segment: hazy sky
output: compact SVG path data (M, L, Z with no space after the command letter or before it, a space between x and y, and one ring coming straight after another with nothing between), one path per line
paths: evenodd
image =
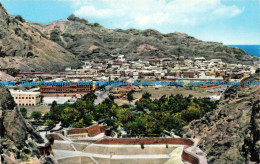
M260 7L259 0L0 0L9 13L13 15L21 15L28 21L33 21L41 23L45 23L61 19L66 19L69 15L73 13L77 16L85 18L92 23L97 22L107 28L119 28L126 29L130 28L145 29L155 29L163 33L180 32L186 33L202 40L223 42L225 44L260 44Z

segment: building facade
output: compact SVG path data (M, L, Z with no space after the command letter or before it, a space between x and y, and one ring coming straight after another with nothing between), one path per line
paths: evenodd
M14 100L18 106L35 106L40 105L41 101L41 99L40 92L31 92L15 91L11 91L11 95L13 96Z
M71 83L71 85L41 85L40 88L40 92L42 96L49 97L57 97L55 96L64 97L70 97L78 95L84 95L88 93L93 92L95 90L95 86L93 85L78 85L78 83Z

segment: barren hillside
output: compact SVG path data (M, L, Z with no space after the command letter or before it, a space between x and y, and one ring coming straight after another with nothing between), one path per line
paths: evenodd
M169 57L173 55L178 56L194 57L195 56L202 56L208 59L215 58L220 58L229 63L242 63L245 61L251 61L255 58L250 56L244 51L237 48L232 48L216 42L204 42L186 34L175 32L176 33L163 34L155 30L150 29L142 31L143 30L130 29L126 30L116 29L114 30L105 28L97 23L90 23L86 20L72 15L66 20L62 20L44 24L35 23L31 22L30 24L34 27L38 29L51 40L59 44L66 49L77 56L81 59L98 58L111 58L110 54L115 55L123 54L130 59L136 59L148 57Z
M194 136L198 139L200 139L199 146L206 152L209 163L220 164L227 163L242 164L251 162L256 163L260 163L259 155L260 145L260 89L259 85L246 85L246 81L259 82L260 80L260 71L257 74L244 80L243 81L241 86L233 86L226 91L217 110L206 114L202 119L191 122L188 126L183 129L183 137L189 137Z
M33 70L42 71L59 71L63 70L67 66L72 66L76 65L76 60L75 56L66 50L56 43L50 40L45 36L38 30L34 28L27 24L23 18L19 16L13 16L9 15L0 2L0 67L5 68L17 68L23 71L29 71Z

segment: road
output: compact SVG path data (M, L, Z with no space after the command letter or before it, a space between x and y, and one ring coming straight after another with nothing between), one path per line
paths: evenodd
M95 93L97 97L97 99L95 101L95 105L97 105L103 102L109 95L109 91L117 87L118 86L112 85L110 86L106 86L104 90L105 91L98 91Z
M109 91L117 87L117 85L109 85L108 87L107 85L103 91L96 91L96 93L95 93L97 97L97 99L95 101L95 105L97 105L103 102L109 95ZM117 81L122 81L126 79L124 78L122 78Z

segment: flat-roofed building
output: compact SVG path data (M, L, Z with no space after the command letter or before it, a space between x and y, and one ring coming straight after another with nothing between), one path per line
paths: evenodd
M194 72L190 71L187 71L183 72L183 77L186 78L194 78L195 74Z
M42 96L49 97L54 97L58 96L63 97L69 97L76 96L77 94L81 95L85 95L86 94L94 91L95 89L95 85L78 85L78 83L74 82L70 84L72 85L41 85L40 88L40 92Z
M15 91L11 90L11 95L13 96L14 100L18 106L35 106L40 105L41 98L40 96L40 92L29 92L19 91Z

